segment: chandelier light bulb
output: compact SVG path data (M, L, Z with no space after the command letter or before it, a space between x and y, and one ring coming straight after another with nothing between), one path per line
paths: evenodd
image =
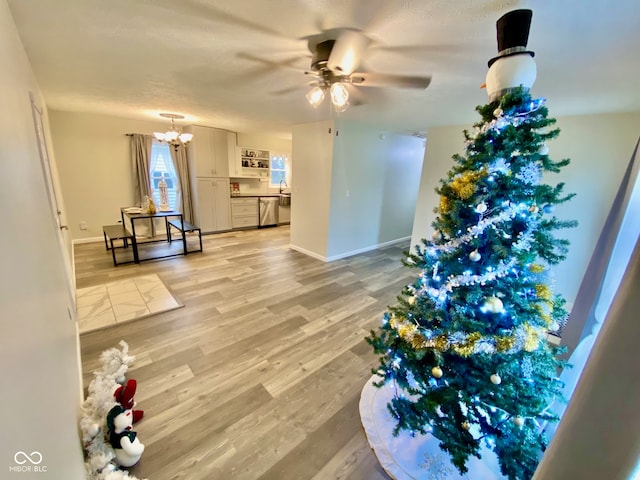
M168 130L165 134L165 139L166 141L171 142L177 139L179 135L179 132L175 130Z

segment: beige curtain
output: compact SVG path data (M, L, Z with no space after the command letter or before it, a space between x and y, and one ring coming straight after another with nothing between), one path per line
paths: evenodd
M151 197L151 186L149 169L150 167L151 151L153 138L151 135L137 134L131 134L131 157L133 166L135 193L134 199L138 205L142 205L143 197L147 196Z
M182 212L185 221L192 223L194 222L193 214L194 212L190 182L190 176L187 153L187 146L181 145L176 148L170 149L173 162L177 173L180 186L177 201L177 209Z

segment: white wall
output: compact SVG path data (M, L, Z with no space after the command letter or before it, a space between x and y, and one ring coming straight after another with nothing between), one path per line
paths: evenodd
M351 122L340 122L337 126L339 134L334 140L331 192L330 219L327 257L331 259L346 256L374 248L379 245L409 237L411 233L424 153L424 140L414 137L380 132L367 126Z
M0 443L0 469L2 478L61 478L73 480L85 478L80 440L77 432L80 395L75 323L69 318L65 270L45 187L28 93L32 90L42 104L41 95L6 1L0 0L0 62L2 69L0 76L0 141L2 145L0 165L0 203L3 213L3 233L0 237L0 262L3 278L0 299L2 314L0 324L0 409L3 413L2 436ZM46 473L12 473L9 469L17 466L13 456L20 451L41 453L42 461L37 467L48 469Z
M310 124L293 126L292 155L295 159L292 166L291 226L290 237L291 247L320 259L325 259L327 254L331 184L331 176L333 144L333 133L328 133L329 129L334 130L332 122L327 121Z
M51 110L49 112L54 151L57 159L61 185L66 204L68 221L72 239L102 237L102 226L116 223L120 218L120 207L134 205L134 195L133 172L130 153L130 139L126 133L143 133L150 134L154 131L164 131L167 127L167 123L127 119L103 115ZM81 221L87 222L88 230L83 231L78 228Z
M544 180L549 183L566 182L565 191L578 194L574 200L556 209L556 217L578 220L579 226L574 229L557 231L557 236L569 239L571 243L570 250L566 260L553 268L555 279L555 291L564 295L569 302L573 302L592 252L640 132L640 113L632 113L571 116L557 118L557 125L561 130L559 137L549 142L550 154L554 160L570 158L572 163L559 174L550 174ZM429 130L425 160L412 237L412 245L419 243L421 238L430 238L432 231L430 224L436 218L433 209L439 202L434 190L453 164L451 157L454 153L464 154L462 130L471 129L471 125L436 128ZM550 117L554 117L553 106L549 105Z
M237 132L238 142L238 146L247 148L264 149L274 152L281 153L291 153L292 143L291 139L282 138L256 133L243 133Z

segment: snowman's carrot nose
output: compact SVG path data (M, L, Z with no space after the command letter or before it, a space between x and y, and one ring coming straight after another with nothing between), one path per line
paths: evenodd
M486 83L484 83L480 85L480 87L481 89L486 88Z

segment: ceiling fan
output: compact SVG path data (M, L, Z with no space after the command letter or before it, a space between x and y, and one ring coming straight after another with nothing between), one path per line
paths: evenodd
M308 85L313 87L306 95L307 100L315 107L321 104L328 91L333 105L337 112L346 110L349 105L349 95L348 85L353 85L359 87L387 87L424 89L428 87L431 81L431 76L419 76L388 74L369 72L356 72L371 41L361 31L354 29L342 29L327 30L320 34L308 37L308 48L312 55L311 70L304 73L316 78Z

